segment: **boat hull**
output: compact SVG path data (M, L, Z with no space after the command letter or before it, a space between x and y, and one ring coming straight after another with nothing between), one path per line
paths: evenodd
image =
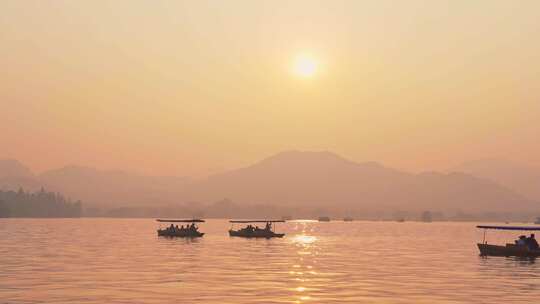
M519 246L512 244L506 244L506 246L477 243L478 247L480 251L480 255L485 256L504 256L509 257L507 256L526 257L536 257L540 256L540 250L531 250L525 246Z
M180 231L172 232L164 230L157 230L157 232L158 236L169 237L179 237L192 238L201 237L205 234L204 233L198 232L194 232L192 231L188 232L184 231Z
M286 234L273 233L275 232L261 231L247 232L241 231L229 230L229 234L232 238L232 236L236 237L253 238L281 238Z

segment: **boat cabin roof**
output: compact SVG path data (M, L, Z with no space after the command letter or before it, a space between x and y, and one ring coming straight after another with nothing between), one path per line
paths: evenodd
M205 222L205 220L199 219L156 219L157 222L182 222L193 223L198 222L196 223Z
M489 229L504 230L531 231L540 231L540 226L498 226L482 225L478 225L477 228L484 229Z
M233 223L265 223L282 222L287 222L284 220L231 220L228 222Z

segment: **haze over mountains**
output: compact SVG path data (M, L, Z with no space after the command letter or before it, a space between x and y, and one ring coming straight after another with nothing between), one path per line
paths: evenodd
M500 159L480 159L482 160L468 161L452 169L455 171L465 172L472 175L483 178L490 179L515 191L527 197L536 201L540 201L540 167L536 167L517 162Z
M29 169L16 160L10 159L0 160L0 189L9 189L14 190L20 187L31 189L36 189L42 186L42 182L36 178L30 169Z
M51 190L60 192L73 199L81 199L85 207L94 206L109 208L140 206L169 206L185 204L192 206L210 206L223 212L234 209L240 212L244 206L264 206L278 213L304 213L309 209L313 213L348 214L375 214L429 210L449 213L522 212L538 210L540 205L534 191L535 175L531 173L520 180L513 178L514 171L494 170L498 175L488 170L489 166L463 166L460 170L468 173L446 173L430 172L415 174L399 171L374 162L355 163L330 152L314 152L286 151L267 158L250 166L217 174L201 179L192 179L181 177L159 177L145 176L119 171L103 171L84 167L70 166L36 175L16 161L0 161L0 189L16 189L20 186L31 189L43 186Z

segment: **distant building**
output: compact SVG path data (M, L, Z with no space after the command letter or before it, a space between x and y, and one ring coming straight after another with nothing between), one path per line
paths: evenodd
M432 213L429 211L424 211L421 216L421 220L424 222L432 222Z

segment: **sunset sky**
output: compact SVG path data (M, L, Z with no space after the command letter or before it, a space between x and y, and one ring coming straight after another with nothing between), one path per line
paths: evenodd
M244 165L284 150L329 150L356 161L378 161L393 167L414 171L449 168L465 160L498 157L540 165L540 1L427 1L252 1L57 1L4 0L0 1L0 158L16 158L37 172L74 163L104 169L122 169L151 174L199 176Z

